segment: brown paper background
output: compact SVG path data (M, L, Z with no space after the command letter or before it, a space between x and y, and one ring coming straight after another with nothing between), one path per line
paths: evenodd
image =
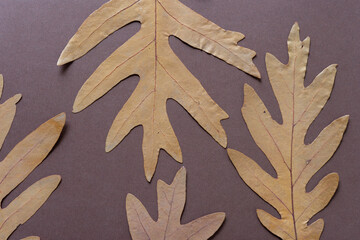
M131 24L116 32L81 59L65 67L56 67L57 58L67 42L87 16L106 0L0 0L0 72L5 76L3 100L18 92L23 94L13 126L0 154L1 159L24 137L42 123L62 111L67 112L67 124L60 141L47 159L3 202L4 206L32 183L41 178L53 174L61 174L62 183L41 209L9 238L18 239L34 234L45 240L71 239L90 240L130 239L125 210L125 195L130 192L137 196L144 204L153 218L157 218L156 183L158 179L170 182L181 165L177 163L164 152L160 153L158 166L151 184L145 180L141 147L142 139L142 127L135 128L113 152L105 153L105 138L114 118L134 89L139 79L132 77L118 85L105 96L79 114L71 114L72 105L79 88L100 63L139 29L140 24ZM331 0L308 1L266 0L181 0L184 4L226 29L243 32L247 37L240 44L256 51L257 55L254 61L262 75L262 81L257 80L210 55L192 48L175 38L170 39L171 46L182 61L201 82L212 98L230 115L230 119L221 121L228 135L228 146L241 151L253 158L264 168L274 175L274 171L264 155L251 138L240 112L243 100L243 84L248 83L255 88L276 120L281 121L281 116L266 74L264 57L266 52L272 53L283 62L287 61L286 40L292 24L298 20L302 37L311 36L311 44L306 85L324 68L333 63L339 64L334 90L328 103L310 128L306 138L308 142L312 141L322 129L334 119L345 114L350 114L350 122L343 141L333 158L313 177L308 186L308 190L312 189L319 180L329 172L336 171L340 174L340 186L335 196L326 209L315 216L325 218L325 229L321 239L332 240L345 239L357 239L360 234L360 213L358 205L360 201L360 93L359 41L360 37L360 2L356 0L339 1ZM171 99L167 106L169 116L183 152L184 165L187 169L187 201L182 220L182 224L214 211L223 211L227 214L225 224L212 239L222 240L229 239L278 239L260 225L255 213L255 208L262 208L276 215L276 212L243 183L227 156L226 151L213 140L191 117L185 110Z

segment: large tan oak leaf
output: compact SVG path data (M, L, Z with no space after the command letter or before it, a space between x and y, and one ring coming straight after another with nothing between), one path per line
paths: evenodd
M0 164L0 202L30 174L46 157L57 141L65 123L65 114L62 113L47 121L16 145ZM60 175L53 175L41 179L29 187L4 208L0 208L0 240L6 240L12 234L19 225L25 223L45 202L58 185L61 179ZM20 99L21 95L17 95L0 105L0 143L2 144L13 120L15 113L15 103ZM2 90L3 82L2 76L0 74L0 90ZM33 236L24 239L35 240L40 238Z
M184 167L178 171L171 185L168 185L159 179L157 187L158 203L158 219L156 222L152 219L143 205L134 195L128 194L126 201L127 216L131 235L133 240L205 240L211 237L221 226L225 218L225 213L220 212L207 215L197 219L189 223L182 225L180 223L181 216L183 211L186 199L186 171Z
M199 82L182 63L171 49L168 38L172 35L177 37L195 48L201 49L256 77L261 77L252 60L256 52L237 45L240 40L244 38L244 34L225 30L196 13L176 0L112 0L102 6L88 17L64 49L58 61L59 66L75 60L81 57L112 33L127 24L136 21L141 22L141 30L119 48L99 66L82 87L75 100L72 112L79 112L93 103L121 81L132 75L140 75L140 81L132 94L115 119L106 139L106 151L112 151L135 126L142 125L144 130L143 145L144 166L146 178L150 181L154 173L158 159L159 150L164 148L177 162L182 162L182 153L177 139L167 116L166 107L167 99L172 98L182 105L204 129L222 146L226 148L227 142L226 134L220 123L221 120L228 118L227 114L214 102Z
M277 174L277 178L272 177L266 172L254 161L240 152L230 149L228 153L239 174L246 184L279 212L281 220L262 210L257 210L258 217L263 225L274 234L285 240L316 240L320 238L325 223L321 218L308 226L308 221L328 204L338 187L339 177L337 173L330 173L321 180L314 189L309 192L306 191L306 186L311 178L332 156L340 144L350 116L344 116L335 120L324 129L312 143L305 145L304 140L307 130L324 106L330 96L333 86L336 73L336 65L331 65L322 71L309 86L304 87L304 80L309 51L310 38L300 41L298 24L294 23L288 39L289 62L285 65L280 62L271 54L266 54L266 65L270 81L281 111L283 124L280 124L273 120L266 107L252 87L245 85L244 104L242 110L243 116L253 138L272 164Z

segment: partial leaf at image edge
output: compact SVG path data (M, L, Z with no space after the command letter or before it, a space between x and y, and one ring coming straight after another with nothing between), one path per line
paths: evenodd
M0 164L0 202L35 169L46 157L57 141L65 123L65 113L61 113L43 124L17 144L13 149ZM26 222L45 202L61 181L60 175L53 175L41 179L29 187L4 208L0 209L0 239L7 239L18 226ZM32 236L24 239L38 239L40 238Z
M151 217L141 202L132 194L128 194L126 200L126 209L130 232L133 240L156 240L160 239L167 240L184 240L188 239L205 240L211 237L221 226L225 218L225 213L220 212L211 214L204 216L184 225L180 224L180 221L186 200L186 171L183 166L176 175L172 183L168 185L159 179L157 184L158 206L158 220L155 222Z
M20 101L21 98L21 94L16 94L11 98L6 101L2 104L0 104L0 151L7 135L13 122L16 111L16 103ZM1 99L3 88L3 77L0 73L0 97Z
M248 85L244 86L244 104L242 108L243 117L253 138L272 164L277 174L277 178L273 177L266 172L253 160L242 153L232 149L228 149L228 153L231 160L241 177L250 188L277 210L281 217L280 219L258 208L257 214L262 224L272 233L285 240L319 240L324 227L324 222L321 218L308 226L308 221L328 204L338 187L339 177L337 173L330 173L321 180L313 190L306 192L306 185L312 177L332 156L338 147L342 139L349 119L348 115L336 119L324 129L312 143L305 144L304 139L309 127L329 99L334 83L336 72L336 65L331 65L322 71L308 87L303 86L309 52L310 38L300 42L299 27L296 22L292 28L288 40L289 61L285 66L271 54L266 54L266 65L269 79L280 108L283 123L279 124L273 119L262 101L253 88Z
M166 100L172 98L185 108L198 123L223 147L227 147L227 137L220 121L229 117L213 100L199 82L184 65L171 49L168 38L172 35L180 39L191 46L202 50L219 58L251 75L260 78L260 74L251 59L257 54L249 49L239 46L238 42L244 38L244 34L225 30L185 6L177 0L111 0L90 15L71 39L63 51L58 61L58 65L62 65L80 58L115 31L132 22L139 21L141 25L141 30L121 46L99 66L81 88L74 102L73 112L79 112L90 105L127 77L135 74L140 76L140 80L136 88L115 119L109 131L106 141L106 152L110 151L115 148L134 127L142 125L144 130L143 145L144 167L146 179L150 181L155 171L160 149L166 150L177 162L182 162L182 155L180 147L166 112Z

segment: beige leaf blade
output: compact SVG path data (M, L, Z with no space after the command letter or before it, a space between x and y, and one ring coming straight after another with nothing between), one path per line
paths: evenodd
M113 32L131 22L137 21L141 22L141 29L102 63L83 85L74 101L73 112L79 112L101 97L120 82L131 75L140 75L140 81L134 92L120 111L113 123L106 141L106 151L112 151L134 127L140 125L144 126L143 150L145 175L149 182L152 178L157 164L160 148L166 151L177 161L182 163L182 156L180 147L166 112L166 103L169 98L174 99L185 108L200 125L222 146L226 148L227 142L226 134L220 122L229 117L213 100L204 89L198 79L194 77L173 52L168 42L169 36L175 36L192 46L213 55L242 70L253 76L260 78L260 74L252 61L255 52L236 44L245 36L240 33L225 30L196 13L176 0L111 0L90 15L71 39L63 51L58 61L59 66L75 60L84 55Z
M21 98L21 94L16 94L16 95L9 99L4 103L0 105L0 150L9 131L15 116L16 110L16 104ZM0 74L0 99L2 94L3 88L3 75Z
M44 123L14 147L12 151L7 156L0 164L0 202L8 194L19 184L41 163L51 150L57 141L65 123L65 113L62 113ZM0 208L0 239L7 239L11 234L19 225L24 223L41 207L58 185L61 179L59 175L53 175L42 179L36 182L23 192L5 208ZM25 239L40 239L37 237L29 237Z
M21 94L16 94L16 95L9 99L4 103L0 105L0 124L1 122L0 129L0 149L1 149L5 139L10 129L15 116L16 110L16 104L21 98Z
M0 199L2 199L9 193L29 175L46 157L57 141L65 123L65 113L61 113L43 124L30 134L13 148L13 149L0 164Z
M188 233L184 239L209 239L221 226L223 222L225 217L225 213L213 213L197 219L189 223L184 226L185 232ZM208 222L205 225L204 222Z
M59 66L73 61L81 57L111 34L129 23L138 20L139 16L138 10L139 0L124 0L122 1L110 1L106 3L90 15L79 28L75 36L71 38L68 44L62 52L57 64Z
M62 113L44 123L20 142L13 149L0 164L0 202L18 185L41 163L51 150L57 141L64 126L65 122L65 113ZM44 203L59 184L61 177L57 175L52 175L38 181L23 192L5 208L0 206L0 239L6 240L19 225L25 223ZM15 115L16 108L16 104L20 99L22 95L18 94L0 105L0 149L9 130ZM0 74L0 98L2 93L3 83L3 78ZM23 239L30 240L39 240L40 238L35 236L31 236Z
M31 236L27 237L20 240L40 240L40 237L34 236Z
M3 89L3 76L4 75L0 74L0 100L2 95Z
M306 145L304 141L308 128L325 105L330 96L333 86L336 73L336 65L331 65L321 72L308 87L304 87L304 80L309 51L310 38L300 42L299 27L296 22L289 33L288 43L289 61L285 66L271 54L266 54L266 64L270 82L279 105L282 116L283 123L279 124L273 120L265 105L255 91L248 84L244 88L244 104L242 108L243 117L252 136L258 146L265 154L273 166L277 174L277 178L273 178L258 165L254 160L235 150L228 149L228 154L239 174L248 186L278 211L281 217L279 219L262 210L257 210L257 214L261 222L269 231L283 239L302 240L319 240L325 223L321 218L308 226L308 221L318 212L325 208L335 193L338 186L339 178L338 173L331 173L324 177L311 192L306 192L306 185L311 178L332 156L338 147L342 139L349 119L348 115L338 118L326 127L311 144Z
M42 179L36 182L23 192L4 209L3 208L1 212L0 229L0 239L7 239L10 234L21 224L25 223L45 202L51 194L56 188L60 182L61 178L59 175L53 175Z
M205 240L212 236L221 226L225 218L225 213L215 213L207 215L184 225L179 224L186 199L186 171L183 166L178 172L173 180L172 184L168 185L162 181L158 180L158 186L157 190L158 198L158 219L156 222L151 218L143 204L132 194L128 194L126 201L126 209L130 232L133 240L155 240L160 239L167 240L183 240L188 239Z

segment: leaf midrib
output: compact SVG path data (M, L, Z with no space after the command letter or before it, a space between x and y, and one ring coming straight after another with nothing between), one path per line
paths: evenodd
M293 103L292 111L292 115L291 134L291 145L290 164L290 176L291 190L291 194L292 216L293 224L295 235L295 240L299 239L298 238L296 225L294 208L294 194L293 175L293 151L294 145L293 147L294 141L294 137L295 117L295 101L296 81L296 64L297 56L294 57L293 76L293 81L292 100L292 105Z
M183 24L170 14L160 2L159 0L154 0L154 4L155 12L154 16L155 20L154 29L154 39L151 41L144 47L139 51L132 55L119 65L101 81L87 94L79 104L85 100L87 96L91 94L94 89L98 87L102 82L104 80L112 74L119 67L125 63L129 60L142 52L151 44L154 43L154 49L155 47L154 54L154 88L140 103L136 108L137 109L143 104L146 98L152 93L154 98L153 102L152 121L152 134L153 136L155 131L154 126L155 113L156 105L155 105L157 82L157 66L158 64L163 68L165 72L194 102L196 102L199 108L204 114L214 128L218 133L220 132L214 124L210 119L206 112L195 100L180 84L167 70L163 64L158 60L157 37L157 26L158 22L157 15L157 4L159 4L167 14L181 24L194 31L197 32L197 31ZM116 135L117 137L119 130L120 132L121 126L114 137L114 139ZM156 149L152 147L153 151L153 155ZM129 116L125 122L131 117ZM131 6L136 3L135 1ZM131 114L135 111L134 110Z
M155 56L156 54L155 60L156 58L155 65L155 69L157 68L156 64L157 60L157 36L156 38L157 32L157 3L159 4L166 13L166 14L172 18L177 22L183 26L199 34L209 40L217 44L221 47L228 51L230 54L235 55L233 52L217 41L199 32L185 24L181 22L176 18L167 10L166 9L159 0L154 0L155 2L155 36L153 40L145 46L145 47L128 58L114 69L114 70L103 79L91 90L88 93L78 104L80 105L86 98L89 95L108 77L119 67L125 63L132 58L140 53L153 42L155 43ZM126 7L120 10L116 13L107 19L98 27L86 38L79 44L79 46L88 39L102 26L108 21L112 18L141 1L142 0L138 0ZM241 61L246 65L250 67L252 66L248 63L249 62L243 61L240 57L240 61ZM155 72L155 77L154 81L156 82L156 69Z
M15 167L21 162L39 145L43 143L48 136L49 135L46 135L31 148L19 159L15 162L2 178L0 182L0 186L3 182Z

